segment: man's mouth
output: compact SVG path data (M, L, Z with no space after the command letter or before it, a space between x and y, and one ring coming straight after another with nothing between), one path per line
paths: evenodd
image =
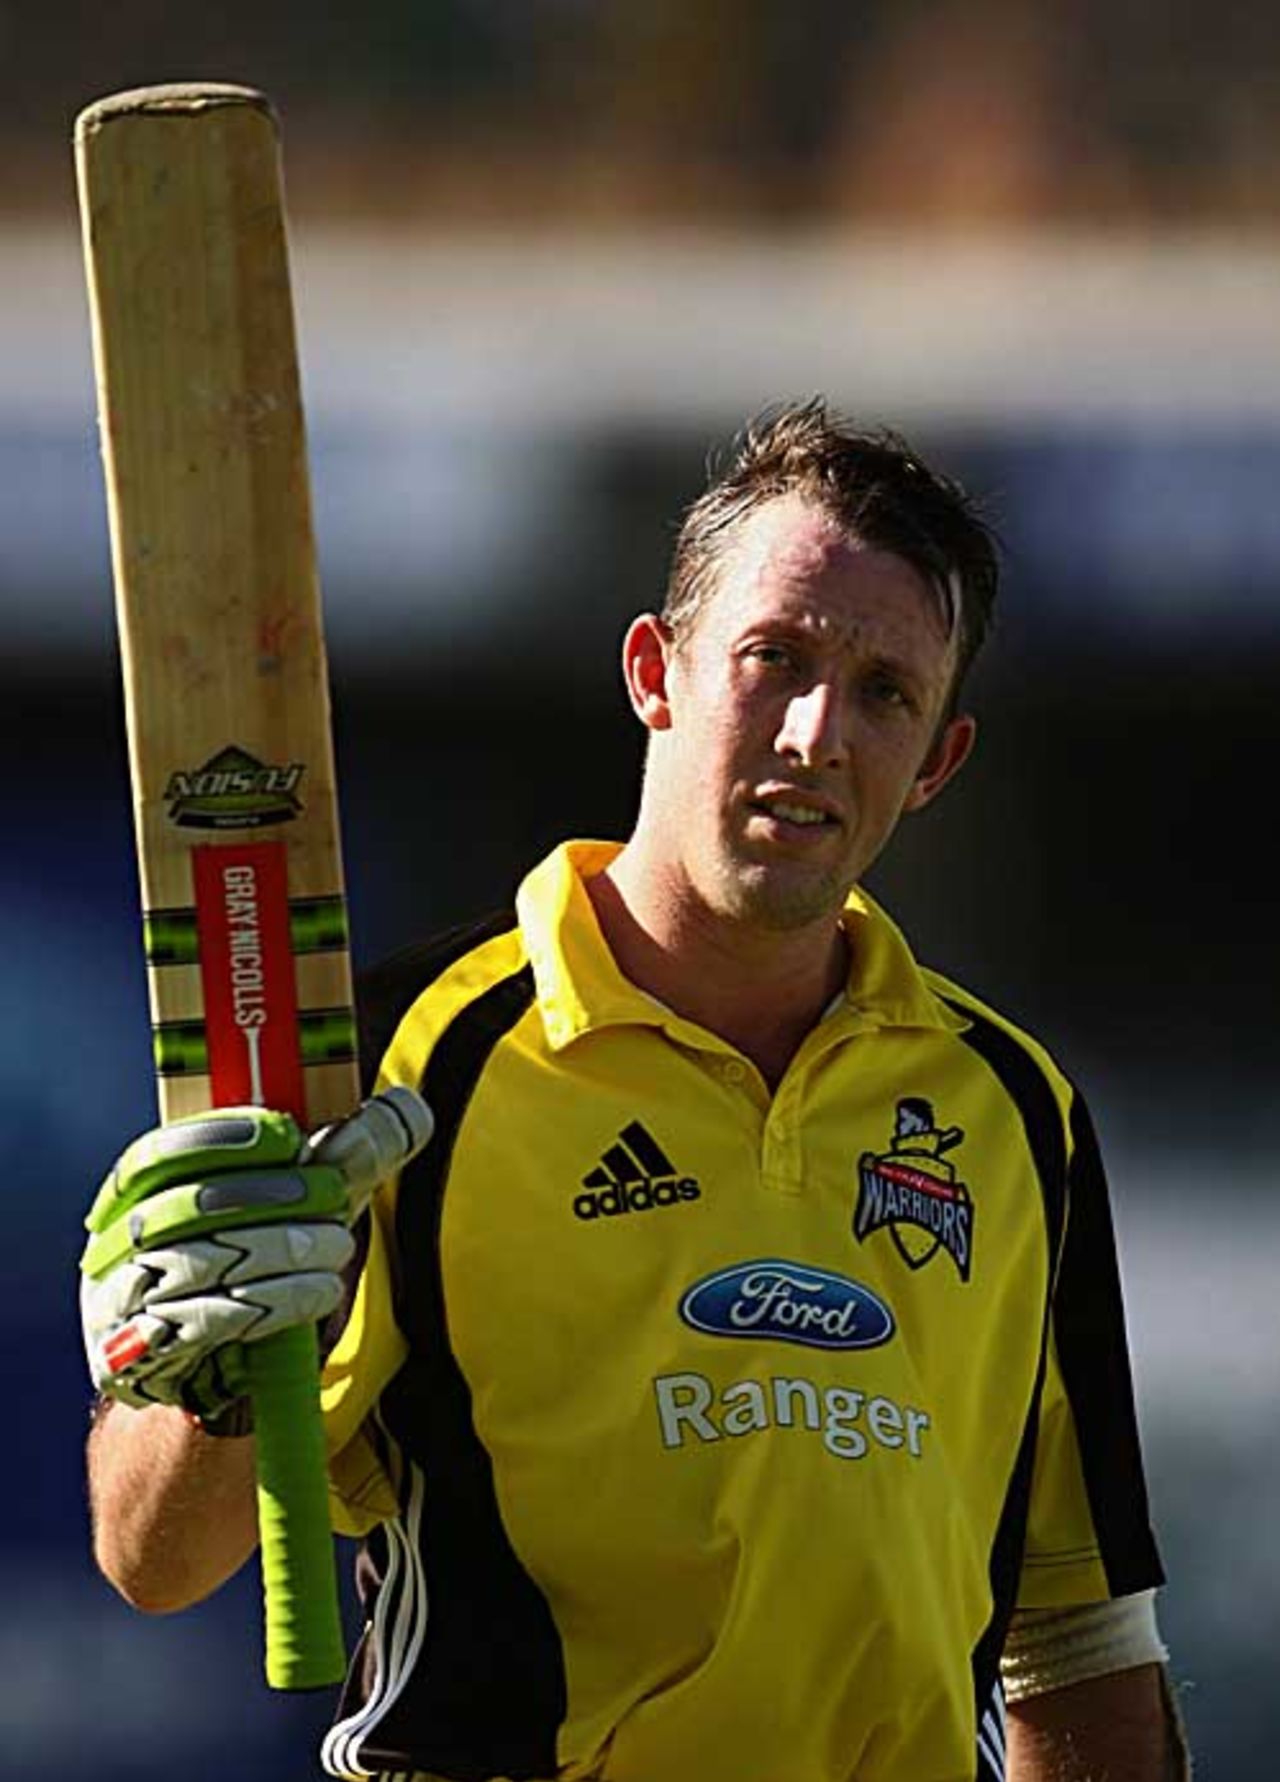
M815 828L836 826L839 820L835 812L823 804L801 800L793 796L777 795L754 799L752 808L761 814L774 820L798 826Z

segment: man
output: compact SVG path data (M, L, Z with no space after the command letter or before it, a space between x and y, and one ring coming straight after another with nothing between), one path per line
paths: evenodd
M571 844L534 869L509 915L395 959L370 981L365 1016L382 1083L420 1088L436 1117L436 1137L362 1219L359 1279L326 1371L326 1405L338 1526L366 1537L359 1571L369 1621L324 1759L332 1774L598 1778L608 1782L931 1782L1006 1774L1021 1782L1153 1782L1186 1774L1151 1603L1161 1575L1147 1520L1104 1178L1081 1096L1037 1043L916 960L859 883L899 822L942 792L974 747L960 687L989 622L997 571L990 539L962 494L892 438L857 435L816 402L763 419L684 521L663 614L638 617L624 640L625 684L649 742L638 817L627 845ZM86 1293L87 1343L98 1384L131 1406L99 1417L89 1451L98 1558L109 1578L141 1607L176 1608L213 1590L253 1549L252 1445L236 1393L236 1336L328 1309L347 1244L295 1226L296 1263L240 1233L235 1278L202 1255L136 1259ZM113 1375L103 1346L144 1315L161 1334L147 1357Z

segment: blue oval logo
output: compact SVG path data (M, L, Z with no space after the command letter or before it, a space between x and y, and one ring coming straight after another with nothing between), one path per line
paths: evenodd
M890 1308L864 1285L832 1272L777 1259L763 1259L729 1267L699 1281L684 1294L679 1307L681 1318L694 1329L716 1336L775 1339L821 1349L848 1350L876 1347L891 1339L896 1327Z

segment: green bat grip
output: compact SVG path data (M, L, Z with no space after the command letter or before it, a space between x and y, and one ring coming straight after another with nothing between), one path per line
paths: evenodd
M319 1364L316 1332L305 1324L244 1347L255 1420L258 1510L266 1629L266 1675L270 1687L283 1690L323 1687L341 1681L347 1669L328 1506L325 1448L319 1396Z

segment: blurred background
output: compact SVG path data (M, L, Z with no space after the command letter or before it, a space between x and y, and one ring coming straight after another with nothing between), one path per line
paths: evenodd
M799 0L365 0L361 7L63 3L58 9L0 3L0 585L8 666L0 711L12 817L0 878L7 1016L0 1030L0 1150L10 1209L0 1310L11 1454L0 1537L10 1610L0 1627L0 1745L14 1773L74 1782L242 1777L304 1782L329 1702L270 1698L259 1677L255 1578L174 1622L133 1616L90 1573L79 1463L86 1410L71 1274L87 1194L123 1140L153 1118L122 719L69 139L78 107L108 91L167 78L229 78L266 87L281 111L358 960L505 902L528 862L563 834L619 833L629 821L640 749L614 663L626 619L659 599L677 513L702 488L708 452L761 403L820 392L864 421L892 423L981 494L1007 546L1004 620L975 688L984 741L977 762L874 879L926 957L1034 1027L1089 1090L1111 1163L1154 1508L1171 1577L1162 1615L1202 1776L1270 1776L1280 1725L1274 1677L1280 1546L1271 1533L1280 1453L1280 1205L1273 1197L1276 969L1268 859L1280 627L1280 12L1122 0Z

